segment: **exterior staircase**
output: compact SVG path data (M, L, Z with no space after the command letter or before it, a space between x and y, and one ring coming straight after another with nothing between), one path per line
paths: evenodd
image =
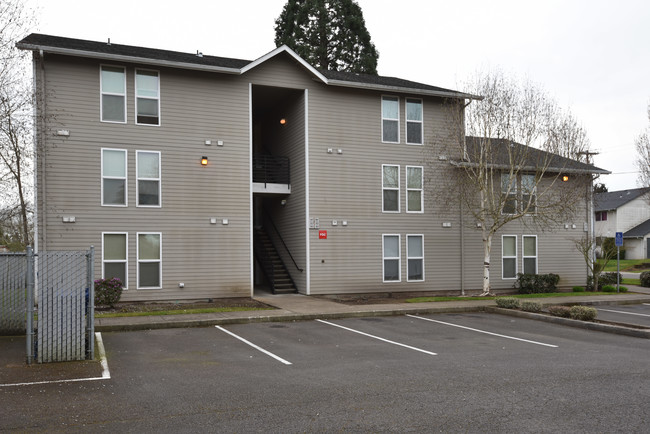
M273 243L267 232L263 228L255 229L255 240L254 242L255 256L262 268L272 291L274 294L287 293L292 293L297 292L295 285Z

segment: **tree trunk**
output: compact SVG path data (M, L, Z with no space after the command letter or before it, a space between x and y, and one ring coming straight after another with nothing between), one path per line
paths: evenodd
M491 250L492 234L485 234L485 229L483 229L484 260L483 279L483 291L480 296L486 296L490 294L490 262Z

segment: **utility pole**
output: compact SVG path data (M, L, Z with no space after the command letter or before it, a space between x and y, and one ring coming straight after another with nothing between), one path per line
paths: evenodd
M595 178L594 175L590 175L591 177L591 181L587 188L587 220L589 228L590 234L591 253L590 254L592 262L595 263L596 259L595 254L595 246L596 242L595 235L594 209L593 196L593 183ZM593 155L598 155L598 152L593 152L588 150L586 151L580 151L576 153L579 155L585 155L587 164L591 165L590 157Z

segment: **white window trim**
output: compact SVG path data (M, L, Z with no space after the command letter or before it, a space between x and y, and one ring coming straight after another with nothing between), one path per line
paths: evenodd
M423 166L406 166L406 213L413 213L420 214L424 213L424 187L423 183L425 178L423 177L424 173ZM420 169L421 177L420 183L422 187L420 188L408 188L408 178L409 180L408 174L409 168ZM408 192L411 191L420 191L420 211L409 211L409 199Z
M532 192L528 193L535 197L532 205L534 208L534 212L529 212L525 215L537 215L537 183L534 181ZM521 207L523 212L523 208L528 204L524 203L523 196L527 194L527 193L524 189L523 182L523 176L533 176L535 179L535 174L527 174L525 173L520 175L521 182L521 186L520 190L521 192ZM523 244L522 247L523 249Z
M515 280L517 275L519 271L518 266L518 250L517 235L502 235L501 245L502 249L501 258L502 280ZM504 277L504 271L503 260L506 259L515 259L515 277ZM504 256L504 238L515 238L515 256Z
M111 123L126 124L128 119L127 108L127 96L126 73L126 68L122 66L116 65L104 64L100 64L99 72L100 74L100 122ZM102 68L104 67L117 68L121 68L124 72L124 92L123 94L108 92L103 92ZM124 121L103 120L103 95L122 96L124 101Z
M134 85L135 105L134 103L135 111L134 115L136 125L141 125L154 127L161 126L162 121L161 116L161 95L160 91L161 85L161 76L160 71L156 70L146 69L140 68L136 68L134 76ZM144 99L156 99L158 104L158 124L138 123L138 101L137 76L139 71L153 72L157 73L158 79L158 87L157 92L158 96L157 98L147 97L141 97Z
M128 207L128 154L127 150L123 149L111 148L101 148L100 153L100 170L101 174L100 187L100 196L101 206L114 207ZM125 177L112 177L106 176L105 178L103 171L104 167L103 160L105 150L110 151L119 151L124 153L124 157ZM117 179L125 181L125 196L124 194L125 204L105 204L103 192L104 188L104 179Z
M406 249L407 261L407 265L406 269L407 273L407 282L425 282L425 271L424 248L424 234L406 234L407 244ZM409 279L409 269L408 267L410 259L422 259L422 279ZM409 237L421 237L422 252L422 256L417 257L413 257L409 256Z
M380 105L381 115L381 143L400 143L400 97L392 95L382 95L380 101L381 107ZM397 141L385 141L383 132L384 120L397 121ZM384 117L383 108L383 104L384 98L397 98L397 118L388 118Z
M135 170L136 180L136 207L153 208L162 208L162 191L161 184L162 186L161 172L162 166L161 153L162 152L158 151L136 150L136 166ZM138 177L138 153L158 153L158 178L142 178ZM159 205L143 205L139 204L139 180L148 181L158 181L158 191Z
M401 212L401 197L400 193L401 185L401 175L400 166L395 164L382 164L381 175L382 197L382 213L388 213L395 214ZM397 173L398 177L398 185L396 188L392 187L384 187L384 167L397 167L398 171ZM384 190L388 190L397 191L397 199L398 209L395 211L386 211L384 205Z
M162 270L163 266L162 249L162 232L136 232L136 254L137 262L136 260L137 267L136 272L137 276L136 283L138 290L143 289L162 289ZM140 260L139 255L139 235L159 235L159 260ZM140 263L155 263L157 262L160 264L159 269L159 279L160 285L156 287L144 286L140 286L140 279L139 281L140 273Z
M411 145L422 146L424 142L424 130L423 126L424 116L424 107L423 100L419 98L405 98L405 117L406 115L405 124L405 136L406 144ZM407 107L408 101L417 101L420 103L422 120L408 120L408 112ZM421 143L411 142L408 141L408 123L416 123L420 124L420 130L421 134L420 136L422 141Z
M503 172L505 173L501 173L500 183L501 195L514 196L514 213L507 213L503 208L501 214L504 215L516 215L519 211L519 191L518 178L517 174L512 174ZM515 180L509 193L503 189L503 179L504 175L509 177L514 176ZM508 196L504 200L503 204L504 209L508 200Z
M123 289L126 290L128 289L128 242L128 232L102 232L102 278L106 278L105 273L105 263L125 263L125 282L123 282ZM104 241L105 235L126 235L126 244L125 260L104 260Z
M522 273L525 269L524 263L525 259L535 258L535 273L532 274L538 274L539 267L538 244L538 239L537 235L522 235ZM525 256L525 238L535 238L535 256Z
M398 234L382 234L382 281L385 283L396 283L401 282L401 236ZM398 280L385 280L385 260L388 259L392 260L397 259L398 261ZM395 235L398 239L398 257L385 257L385 238L388 237L395 237Z

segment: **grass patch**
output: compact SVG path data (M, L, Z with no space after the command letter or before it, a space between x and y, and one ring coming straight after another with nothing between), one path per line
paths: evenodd
M168 310L137 312L98 313L95 313L95 318L129 317L149 316L172 315L191 314L214 313L246 311L271 310L275 310L272 308L232 307L222 307L218 308L206 308L190 309Z
M528 299L529 298L538 298L561 297L583 296L612 295L611 293L595 292L563 292L559 293L549 293L527 294L518 294L508 295L508 297ZM431 297L419 297L407 299L404 302L411 303L436 302L453 301L487 300L493 300L498 297L491 296L479 297L481 296L465 297L437 297L433 296Z
M648 259L632 260L624 259L626 260L620 260L620 270L622 271L639 273L646 270L650 270L650 262ZM608 272L617 272L617 262L615 258L609 261L607 265L603 271ZM599 260L598 259L599 263L603 260Z

